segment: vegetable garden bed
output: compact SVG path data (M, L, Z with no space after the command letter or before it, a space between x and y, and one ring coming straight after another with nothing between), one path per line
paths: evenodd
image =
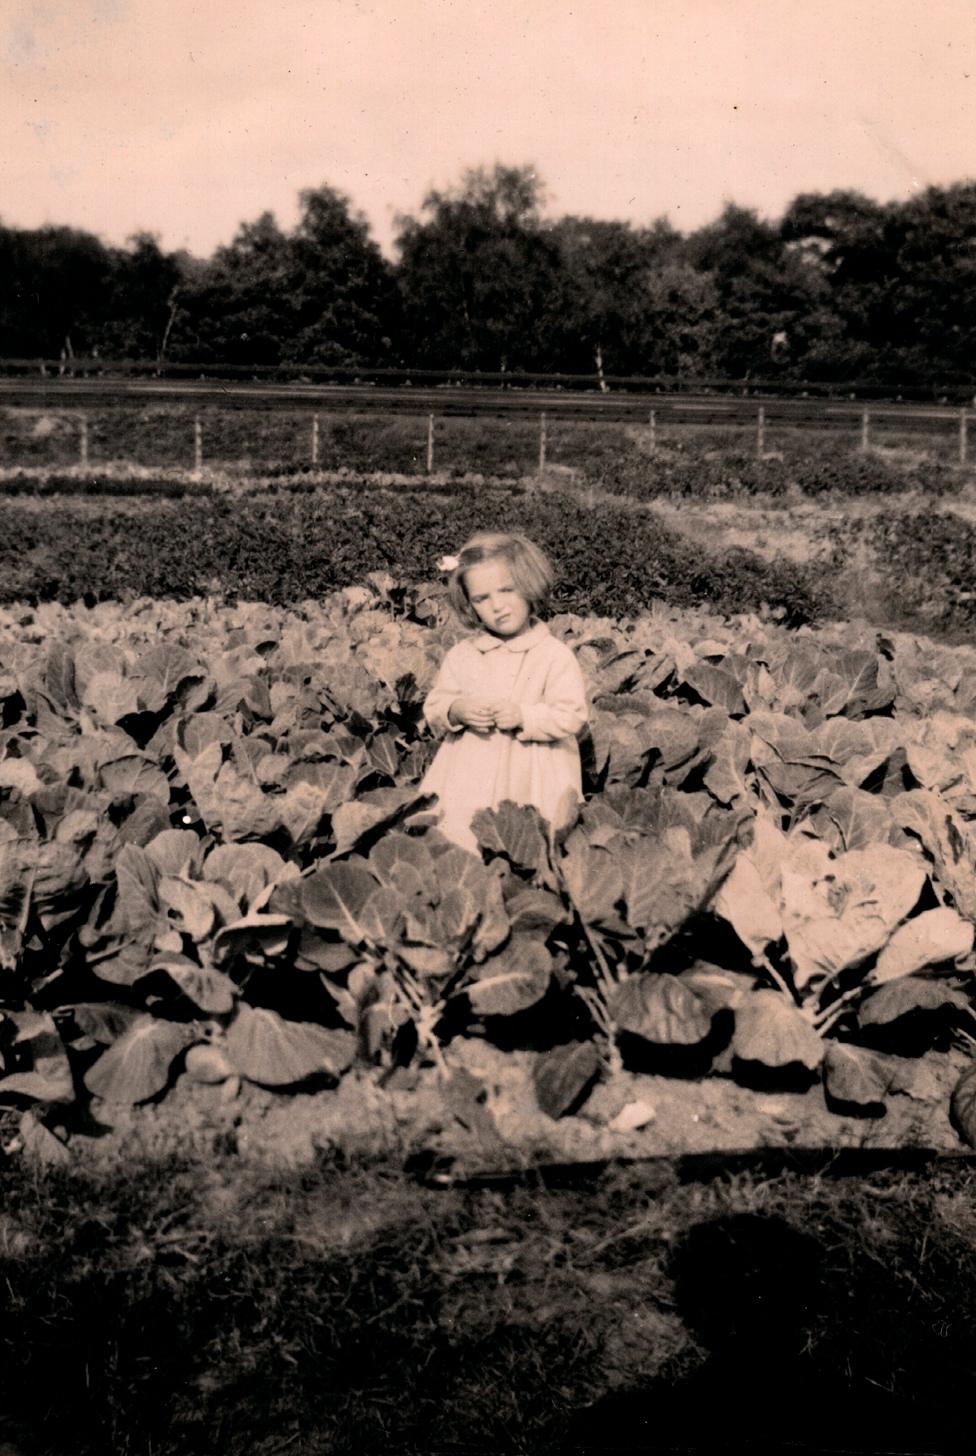
M661 610L633 621L558 616L552 627L578 650L595 705L585 759L587 800L575 825L550 849L535 811L506 806L479 819L480 860L442 841L416 788L434 748L419 718L426 684L455 630L446 624L441 588L407 589L383 576L298 609L193 602L6 609L0 617L2 956L1 1093L21 1114L7 1144L60 1160L111 1127L164 1148L194 1126L202 1142L308 1157L324 1147L370 1147L437 1151L495 1165L758 1145L919 1146L952 1152L974 1138L973 927L976 911L976 652L840 627L791 633L751 616L734 620Z

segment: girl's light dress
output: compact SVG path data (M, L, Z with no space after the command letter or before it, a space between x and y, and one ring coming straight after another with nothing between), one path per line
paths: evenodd
M447 837L468 850L477 851L477 842L470 826L473 814L507 800L535 806L553 827L566 812L570 795L581 798L581 767L577 737L588 718L585 682L573 650L553 637L545 624L536 622L515 638L507 639L482 632L457 644L447 652L433 687L424 703L424 715L434 732L447 735L422 782L421 790L438 794L442 815L438 826ZM449 722L447 714L453 701L464 694L518 702L522 710L523 727L516 731L480 732Z

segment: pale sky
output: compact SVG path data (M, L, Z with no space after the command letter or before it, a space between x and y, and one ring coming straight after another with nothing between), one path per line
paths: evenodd
M266 209L293 227L299 189L328 184L348 194L388 253L398 212L416 212L428 188L451 188L467 166L532 163L547 186L548 211L648 222L665 214L683 232L712 219L731 200L775 219L798 192L856 188L880 200L903 199L927 185L976 179L976 0L0 0L0 220L9 225L71 224L118 244L136 230L155 231L166 249L186 247L203 257Z

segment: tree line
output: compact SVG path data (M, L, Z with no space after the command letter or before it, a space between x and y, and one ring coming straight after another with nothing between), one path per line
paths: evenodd
M976 374L976 181L929 189L903 202L880 203L852 191L799 194L777 222L730 203L716 220L684 236L663 218L645 227L578 216L545 217L543 188L532 167L499 165L466 171L454 189L429 191L416 214L398 218L395 261L386 259L347 197L329 186L302 191L295 229L285 232L270 212L240 226L232 241L204 259L162 249L153 234L139 233L124 248L110 247L88 232L57 225L30 230L0 226L0 356L11 358L87 357L149 359L161 364L230 364L568 373L613 376L964 384Z

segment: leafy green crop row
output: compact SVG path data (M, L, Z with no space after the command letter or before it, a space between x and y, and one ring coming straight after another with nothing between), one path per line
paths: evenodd
M912 491L931 497L959 494L969 475L944 463L916 460L895 463L879 454L858 454L847 445L841 446L822 440L814 451L808 447L796 454L771 453L760 459L740 446L719 451L703 451L678 447L652 453L622 450L602 462L596 479L604 490L645 500L667 495L706 499L737 499L759 495L781 497L790 493L811 497L830 495L848 497L903 494Z
M976 622L976 525L953 509L914 511L887 510L864 518L851 518L829 528L833 549L832 565L839 570L863 561L865 552L875 561L877 571L884 582L897 584L889 596L893 621L912 624L917 630L970 637Z
M449 1070L449 1042L458 1035L499 1035L547 1048L536 1086L541 1107L555 1117L577 1104L607 1066L823 1080L835 1105L878 1111L892 1092L918 1093L920 1070L905 1054L947 1044L973 1028L976 903L976 653L836 631L828 636L714 621L692 643L664 613L624 625L564 615L552 625L578 652L595 704L584 754L586 804L555 844L534 810L507 804L476 819L481 857L454 848L432 828L432 804L416 788L434 750L419 711L436 663L456 633L444 620L443 588L414 589L380 576L300 610L143 602L67 610L51 605L0 616L0 1005L1 1093L55 1107L86 1097L135 1102L158 1096L181 1069L204 1082L243 1079L274 1087L341 1077L353 1063L389 1067L422 1054ZM976 1073L961 1082L954 1113L967 1136L976 1137Z
M42 474L20 471L3 479L0 492L4 498L31 497L59 497L66 496L144 498L166 497L180 499L195 495L212 495L214 488L209 482L176 477L100 472L96 470L89 473L58 471Z
M454 552L474 530L490 528L522 530L551 550L560 565L559 607L576 612L617 616L638 613L660 596L679 606L707 602L724 611L756 610L763 603L791 623L817 616L817 593L808 574L796 567L768 565L741 549L709 555L674 535L657 518L602 507L594 511L562 498L473 490L446 498L414 491L343 491L143 501L135 509L122 502L95 515L85 503L66 499L39 510L17 502L0 502L0 601L105 600L134 595L181 599L208 593L279 603L299 602L360 581L371 571L385 570L412 581L429 577L439 556Z

